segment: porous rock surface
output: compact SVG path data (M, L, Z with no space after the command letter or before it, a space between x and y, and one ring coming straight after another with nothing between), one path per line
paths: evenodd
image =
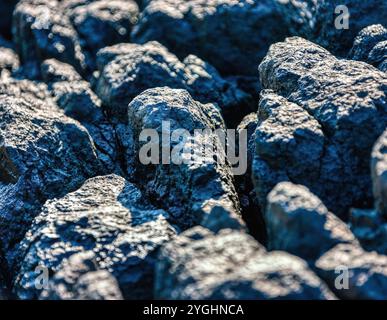
M197 100L203 103L213 102L218 104L224 116L236 118L240 113L242 117L248 112L251 102L251 96L238 88L235 82L225 80L220 76L215 68L193 55L187 56L182 62L158 42L152 41L143 45L129 44L120 44L102 49L98 54L97 62L100 73L96 84L96 92L102 100L108 107L109 114L121 120L127 120L127 105L138 95L147 89L164 86L172 88L185 89Z
M183 233L162 248L156 268L155 297L161 299L280 299L333 299L334 296L320 279L309 269L304 261L287 253L278 251L269 253L252 238L245 233L229 230L224 230L215 235L209 231L200 227L196 227Z
M105 270L112 274L116 279L124 297L129 299L152 298L152 290L153 268L157 248L163 243L169 240L176 233L175 228L168 223L168 213L149 204L138 188L121 177L114 175L96 177L88 180L79 189L61 198L48 201L43 207L40 214L35 218L31 227L18 248L20 259L20 266L14 281L14 291L22 298L38 298L39 292L34 285L38 275L35 271L36 266L48 268L50 274L56 275L52 281L63 281L67 284L70 271L66 265L66 261L74 254L86 251L92 251L95 255L95 259L98 269ZM92 269L86 272L87 277L92 277L89 273L96 271ZM77 283L78 288L83 284Z
M272 45L267 55L259 67L260 76L263 87L272 90L283 97L264 96L260 103L256 136L256 158L253 167L258 197L262 199L261 190L265 185L274 186L278 181L287 180L305 185L321 198L328 208L340 216L345 217L350 207L366 207L372 205L372 191L371 176L369 172L369 160L373 144L387 126L387 78L386 74L365 63L338 59L321 47L301 38L293 37L283 42ZM297 109L297 117L286 113L291 106ZM283 148L280 157L273 157L275 151L278 145ZM270 109L272 104L279 105L275 109L285 111L277 112ZM281 164L282 158L286 163L286 167ZM276 131L272 136L270 130ZM261 109L263 114L260 119Z

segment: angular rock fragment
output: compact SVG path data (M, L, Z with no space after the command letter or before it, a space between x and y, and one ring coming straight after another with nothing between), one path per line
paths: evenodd
M186 231L162 248L156 266L155 297L161 299L333 299L334 296L314 273L307 266L305 262L298 258L283 252L266 253L264 248L248 235L240 231L222 230L216 235L200 227L196 227Z
M345 223L329 212L322 202L305 187L287 182L281 182L268 194L267 208L264 216L268 232L268 246L270 250L283 250L299 256L304 259L311 262L315 261L321 255L339 243L348 243L359 244Z
M344 57L351 47L354 39L359 31L372 24L385 23L386 20L384 14L387 9L387 3L383 0L364 1L360 0L349 0L345 1L337 0L292 0L288 1L276 0L274 2L277 11L288 27L292 35L300 36L317 43L328 49L337 55Z
M334 293L340 298L345 299L360 299L385 300L387 297L387 256L378 254L375 252L366 252L359 247L348 244L339 244L323 255L316 263L316 272L329 286Z
M177 57L171 53L163 46L153 41L143 45L129 44L122 44L102 49L98 54L97 62L100 74L96 86L96 91L106 106L109 114L125 122L127 106L134 98L145 90L156 87L165 86L172 88L186 89L197 100L203 103L213 102L218 104L226 118L230 117L235 122L235 118L239 118L248 112L251 101L251 96L236 87L236 83L224 80L213 67L195 56L191 55L185 58L183 62L179 61Z
M0 75L2 71L2 70L15 71L19 66L19 58L13 49L12 44L8 42L1 38L1 35L0 37Z
M378 43L383 41L387 41L387 29L382 26L383 25L377 24L379 25L372 25L367 27L360 31L358 35L355 39L353 46L349 54L349 58L355 60L368 62L369 55L372 50Z
M158 209L148 203L139 190L135 186L119 176L111 175L92 178L86 181L81 188L61 198L48 201L34 221L19 248L21 262L14 285L15 292L22 298L33 298L39 296L39 292L34 285L35 280L38 275L35 271L37 266L48 268L50 273L56 273L57 277L54 281L66 280L67 275L66 262L73 254L89 250L95 253L98 269L109 271L117 280L123 295L126 299L152 298L153 270L157 248L163 243L169 240L175 235L176 231L167 221L168 215L164 210Z
M314 185L315 189L319 189L320 185L319 177L320 163L324 153L324 135L321 127L317 120L312 117L308 112L298 105L288 101L284 98L275 94L271 91L262 91L261 98L257 115L257 125L253 139L255 139L255 154L253 160L253 179L259 205L263 211L266 205L266 197L268 193L279 181L293 181L302 184ZM263 165L276 173L268 175L266 170L262 170Z
M85 128L75 121L67 117L49 100L41 100L32 94L26 95L24 99L16 94L7 96L0 94L0 156L2 160L0 164L0 241L2 249L6 254L8 264L12 265L14 254L14 247L22 238L34 217L47 199L62 196L78 187L88 178L104 171L96 155L93 143Z
M129 42L131 30L133 26L137 21L139 13L138 5L132 0L96 0L98 1L86 2L76 7L69 12L70 19L78 33L81 40L85 42L85 47L94 55L99 49L116 43Z
M75 81L80 81L83 79L74 68L74 67L68 64L59 61L55 59L47 59L42 63L41 68L41 72L43 80L47 83L50 84L57 82L64 81L72 82Z
M13 38L22 63L28 65L32 76L38 76L39 72L39 64L48 58L54 58L72 65L81 73L86 72L87 67L78 36L70 21L68 16L63 14L61 8L62 2L55 0L21 0L17 5L14 12L13 21Z
M302 182L287 175L283 175L283 169L277 166L278 162L267 151L265 162L254 164L253 170L260 176L268 175L267 181L274 179L287 180L287 178L296 183L302 183L320 197L330 210L346 219L349 207L371 207L372 200L371 189L371 178L369 172L369 159L374 142L387 126L387 103L386 99L387 78L386 74L364 63L337 59L324 49L306 40L295 37L271 46L268 54L261 64L259 70L263 87L271 89L284 97L291 103L296 104L312 117L311 121L319 124L318 134L313 133L314 129L310 128L296 140L300 139L310 143L315 140L316 148L302 159L297 157L297 153L288 156L288 164L300 165L300 169L308 170L311 165L313 169L302 178ZM282 143L280 138L279 143L287 145L287 141L284 136ZM263 151L257 148L256 155ZM290 124L284 124L284 131L286 129ZM286 118L287 122L291 123L291 119ZM316 161L312 163L310 157Z
M200 223L206 213L202 210L206 207L208 213L208 203L217 203L233 210L239 215L239 202L234 188L231 168L224 156L224 150L216 131L224 132L225 128L218 109L214 104L202 104L194 100L186 90L162 87L147 90L138 96L130 103L128 108L129 126L133 128L133 134L135 141L136 162L135 167L137 180L150 198L161 207L166 209L171 215L171 219L184 229ZM148 142L149 130L154 130L150 136L157 135ZM152 155L148 149L153 145ZM207 130L200 132L196 130Z
M86 251L71 256L68 261L64 264L63 269L59 270L52 278L42 292L39 298L45 300L122 300L123 298L116 279L106 270L98 270L95 254L90 251Z
M287 33L287 27L282 21L272 1L262 0L245 1L223 0L212 1L202 0L187 1L183 0L152 0L142 12L139 22L133 29L132 37L135 42L144 43L153 40L159 41L180 58L193 54L207 61L213 65L223 74L232 74L255 75L257 65L266 53L270 43L282 40Z
M21 0L16 6L13 19L13 37L22 63L26 65L30 77L39 77L39 64L50 57L71 64L83 76L88 76L95 68L94 55L98 49L119 42L129 40L130 31L138 16L138 6L133 0L97 1Z

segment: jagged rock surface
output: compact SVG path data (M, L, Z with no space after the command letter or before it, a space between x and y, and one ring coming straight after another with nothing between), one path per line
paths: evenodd
M251 107L251 96L237 88L236 83L224 80L213 67L195 56L190 55L182 62L173 54L157 42L153 41L143 45L129 44L121 44L102 49L98 54L98 66L100 74L96 86L96 92L106 105L108 113L123 121L127 118L127 106L132 99L147 89L164 86L172 88L185 89L197 100L203 103L213 102L218 104L224 116L233 117L233 123L237 122L238 114L245 115Z
M14 284L14 289L20 298L35 298L39 296L39 291L35 288L34 283L38 274L34 271L37 266L45 267L49 270L50 274L55 273L59 279L67 274L65 263L71 255L87 250L95 253L98 268L110 272L117 280L124 297L129 299L152 298L153 269L157 248L164 242L172 238L177 231L167 222L168 213L151 205L143 197L140 191L134 185L115 175L108 175L89 179L76 191L68 194L62 198L48 201L34 221L31 228L18 248L21 263Z
M372 202L371 187L371 178L369 172L369 159L373 144L387 126L387 75L366 63L337 59L326 50L302 38L292 37L283 42L272 45L268 54L259 67L261 81L264 88L272 89L292 103L296 104L304 110L305 117L312 117L311 121L315 123L314 127L309 125L301 131L301 136L289 142L284 138L279 137L279 142L284 144L295 143L296 152L292 150L286 154L289 163L297 166L297 161L307 162L302 169L307 171L311 165L315 170L305 175L299 183L300 177L294 178L285 175L279 161L266 154L265 163L254 164L254 169L260 176L267 175L267 182L274 179L278 182L289 179L293 182L304 184L320 197L330 210L345 218L350 207L370 207ZM316 145L305 159L299 159L297 151L302 151L304 145L298 145L298 140L305 141L307 145ZM287 117L277 124L288 130L292 129L292 120ZM256 155L263 151L257 147L261 143L258 138ZM309 163L309 158L317 159L315 163ZM272 142L269 135L267 145L270 146ZM316 127L318 122L320 128Z
M266 253L265 249L252 238L244 233L225 229L216 235L207 230L200 227L196 227L185 232L164 246L160 252L159 260L156 266L155 297L161 299L331 299L335 297L301 259L283 252Z
M152 0L142 13L138 24L134 27L132 35L135 42L142 43L154 40L158 41L182 58L190 54L194 54L212 64L223 74L233 74L256 75L256 68L260 60L264 57L270 44L283 39L287 33L287 29L274 6L272 1L262 0L245 1L223 0L208 1L204 0Z
M183 228L190 227L201 222L205 214L203 208L211 201L217 202L222 206L232 208L239 215L239 203L234 186L230 165L226 162L214 161L214 155L221 155L222 148L217 137L212 130L224 130L224 124L218 109L214 104L202 104L194 100L186 90L163 87L146 90L138 96L129 104L128 111L129 123L132 128L135 139L136 167L136 176L150 198L162 207L167 208L172 218ZM146 144L144 138L140 142L140 135L143 129L155 129L162 147L168 148L167 153L161 152L155 162L147 165L140 162L139 153ZM168 136L176 129L183 129L192 135L195 129L211 129L211 134L198 134L193 141L196 154L203 151L200 146L207 142L211 147L208 154L201 154L197 157L192 156L184 149L190 146L190 139L179 141L171 141L170 146L162 139L163 130ZM169 164L165 164L163 157L169 157L172 149L181 146L174 157L177 161L170 158ZM166 120L169 124L170 132L162 125ZM212 149L213 144L217 149ZM188 156L187 161L183 160Z

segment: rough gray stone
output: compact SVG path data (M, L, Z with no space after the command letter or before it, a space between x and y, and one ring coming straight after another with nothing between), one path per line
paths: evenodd
M283 42L272 45L268 54L261 64L259 70L263 87L273 90L284 97L290 102L297 104L318 122L323 135L318 134L319 160L316 152L300 160L309 163L302 168L307 171L309 164L317 170L304 177L302 183L308 187L322 199L329 209L345 219L350 207L372 207L371 180L369 169L369 159L374 142L387 126L387 104L386 100L387 76L375 68L362 62L337 59L324 49L304 39L293 37ZM277 162L274 158L268 163L255 164L253 170L269 175L268 181L274 177L286 180L281 171L275 168ZM310 163L309 158L316 155L316 163ZM292 157L295 164L299 161ZM258 155L261 150L256 150Z
M230 230L222 230L216 236L207 230L200 227L196 227L186 231L163 247L160 252L158 261L156 265L155 297L161 299L333 299L333 295L315 274L309 270L305 262L298 258L283 252L266 253L264 248L258 244L255 240L243 232Z
M368 58L370 53L375 46L380 42L387 40L387 29L382 26L383 25L377 24L379 25L372 25L367 27L360 31L355 40L352 48L349 54L349 58L355 60L368 62Z
M273 1L263 0L240 1L230 0L193 0L189 1L181 0L152 0L142 12L139 22L133 29L132 37L135 42L144 43L153 40L159 41L178 56L182 58L190 54L196 55L212 64L223 74L234 74L255 75L259 61L264 57L270 44L283 39L287 33L287 28L274 6Z
M0 74L3 69L5 69L11 71L16 71L19 67L19 58L18 56L10 45L8 47L8 43L4 41L0 38Z
M89 179L76 191L68 194L62 198L48 201L34 221L23 241L18 248L21 258L21 263L14 284L14 289L20 298L33 298L38 296L39 292L33 284L38 274L34 271L37 266L47 267L50 273L57 272L67 273L63 264L72 255L86 250L93 251L96 256L98 268L112 273L116 279L125 298L130 299L152 298L153 268L155 260L155 254L159 246L172 238L177 231L167 221L168 213L149 204L138 188L117 175L108 175Z
M78 187L88 178L104 171L96 155L93 143L85 128L75 121L67 117L48 99L43 101L37 98L32 94L23 94L24 98L17 96L17 91L14 95L8 95L0 94L0 156L2 160L0 164L0 241L2 249L6 254L8 264L12 265L15 246L22 238L34 217L47 199L62 196ZM28 84L27 90L32 87L32 83L24 80L23 84ZM35 88L39 92L32 92L36 95L42 92ZM17 87L22 91L23 87Z
M186 89L197 100L203 103L213 102L218 104L226 118L232 118L233 122L237 121L246 114L252 101L251 96L236 87L236 83L227 81L221 77L213 67L195 56L190 55L182 62L159 43L152 41L143 45L129 44L122 44L102 49L98 54L97 62L100 74L96 86L96 92L106 105L109 114L125 121L127 113L127 106L134 98L145 90L156 87L166 86L173 88Z
M73 82L74 81L80 81L83 79L74 68L74 67L66 63L61 62L55 59L47 59L42 63L41 68L41 72L43 80L48 84L51 84L56 82L65 81Z
M201 222L206 213L202 209L210 202L219 202L239 214L239 203L233 183L233 179L230 166L227 161L215 161L214 156L221 157L224 152L217 135L212 133L217 129L224 131L224 125L218 109L214 104L202 104L194 100L186 90L163 87L146 90L129 104L128 110L129 124L133 129L133 134L135 138L136 168L136 174L137 180L149 197L161 207L167 209L174 221L183 228L190 227ZM160 152L157 163L145 165L140 162L139 153L144 146L150 143L138 140L143 129L155 129L160 139L160 144L169 152ZM169 121L170 132L166 132L168 136L176 129L182 129L193 135L195 129L207 129L212 131L208 134L197 134L193 141L171 141L169 149L167 142L162 141L163 125L164 121ZM162 159L163 153L167 156L174 147L181 147L175 158L183 163L177 165L175 160L164 165ZM205 143L211 147L207 155L203 155L202 149L194 149L196 157L185 151L185 147L192 142L195 148Z
M47 288L43 289L39 298L43 300L122 300L123 298L116 279L106 270L98 270L95 253L89 251L85 251L71 256L64 264L62 269L57 272L48 283Z
M268 232L268 248L271 250L283 250L301 257L309 262L313 262L324 253L339 243L350 243L359 244L346 224L339 219L333 214L329 212L322 202L305 187L287 182L281 182L268 194L267 208L264 216Z
M362 299L385 300L387 297L387 256L378 254L375 252L366 252L359 247L348 244L339 244L323 255L316 263L316 272L329 286L334 293L340 298L345 299ZM341 285L348 285L348 287L341 288ZM344 278L348 275L348 279Z
M387 9L387 3L383 0L364 1L360 0L292 0L288 1L278 0L274 0L275 6L281 17L286 23L292 35L300 36L317 43L330 50L335 54L345 57L352 46L354 39L359 31L368 26L380 23L385 24L386 20L384 14ZM343 18L347 18L345 9L348 9L348 28L342 28L336 26L344 24Z

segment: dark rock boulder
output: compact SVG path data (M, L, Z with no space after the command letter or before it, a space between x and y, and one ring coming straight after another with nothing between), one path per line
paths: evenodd
M16 71L19 66L19 58L13 48L13 45L7 41L1 38L1 35L0 37L0 75L2 71L3 70L7 70L11 72Z
M235 82L224 80L213 67L195 56L190 55L182 62L162 45L153 41L143 45L129 44L122 44L102 49L98 54L97 62L100 74L97 81L95 90L106 106L109 114L125 122L127 105L138 95L147 89L164 86L172 88L186 89L197 100L203 103L217 103L226 119L234 123L247 113L252 104L251 96L238 88Z
M322 202L305 187L287 182L281 182L268 195L266 211L264 215L268 232L268 248L271 250L283 250L296 255L310 262L314 261L324 253L339 243L350 243L359 244L345 223L329 212Z
M81 81L82 77L79 74L74 68L74 67L66 63L61 62L55 59L47 59L42 63L41 68L41 72L43 80L48 84L51 84L57 82L66 81L70 82L77 81Z
M386 74L363 62L340 60L336 58L323 48L303 39L295 37L282 42L272 45L268 54L259 67L262 86L273 90L304 110L305 117L313 117L312 121L319 124L318 132L313 133L313 129L298 130L302 135L295 140L305 141L307 146L313 142L316 148L303 159L297 158L297 147L295 154L290 156L293 162L308 173L309 165L315 169L305 175L301 181L283 174L283 170L277 166L277 159L268 159L271 155L267 151L265 163L255 164L253 170L262 176L267 175L267 180L275 179L286 180L304 184L320 197L330 210L346 219L349 207L372 207L371 178L369 172L369 159L373 144L387 126L387 103L386 98L387 78ZM257 148L256 152L257 156L263 151ZM268 147L272 143L268 135ZM316 163L311 163L310 159L316 159ZM288 123L293 120L287 118ZM281 136L278 132L274 136ZM286 138L282 143L286 145Z
M138 188L117 175L110 175L89 179L76 191L68 194L62 198L48 201L34 221L31 228L18 248L21 264L14 282L14 291L22 298L33 298L40 295L34 284L38 275L35 271L38 266L47 268L50 274L55 273L60 280L68 272L64 264L74 254L89 250L95 253L98 269L110 271L117 280L124 297L132 299L152 298L153 269L158 247L175 235L176 231L167 221L168 215L164 210L160 210L149 204Z
M59 270L46 285L39 298L43 300L122 300L123 298L116 279L106 270L98 270L98 266L95 254L91 251L85 251L71 256L63 265L63 269Z
M14 89L13 95L7 89L8 97L3 93L0 85L0 156L2 160L0 164L0 242L9 264L12 263L15 245L20 241L27 230L32 220L47 199L62 196L77 188L88 178L104 171L96 155L94 145L86 129L77 122L65 116L50 99L41 100L36 96L40 94L45 95L47 91L41 91L30 82L24 81L8 85Z
M218 109L214 104L202 104L194 100L186 90L163 87L146 90L129 104L128 110L129 124L133 129L136 158L136 174L137 180L149 197L161 207L166 209L171 215L172 220L184 228L190 227L201 222L206 213L202 210L210 203L232 208L239 215L239 203L233 183L233 179L230 165L224 157L224 150L216 131L224 132L225 128ZM147 137L149 132L142 130L152 130L158 136L149 142ZM150 158L147 149L154 144L156 148ZM195 130L207 130L195 134ZM174 131L177 136L172 138ZM169 139L170 143L163 139ZM185 130L183 135L181 130Z
M333 299L334 296L314 273L307 266L305 262L298 258L283 252L266 253L265 249L252 238L243 232L230 230L222 230L216 235L200 227L196 227L186 231L163 247L160 252L158 261L156 265L155 297L161 299L285 299Z
M223 74L232 74L255 75L257 66L266 53L268 48L271 43L282 40L287 35L287 27L282 21L272 1L264 0L243 1L223 0L212 1L202 0L187 1L183 0L153 0L147 6L142 13L138 23L133 30L132 37L135 42L144 43L153 40L160 42L182 59L190 54L194 54L212 64Z
M316 272L329 286L334 293L340 298L345 299L360 299L385 300L387 297L387 256L378 254L375 252L366 252L357 246L346 244L339 244L323 255L316 263Z

